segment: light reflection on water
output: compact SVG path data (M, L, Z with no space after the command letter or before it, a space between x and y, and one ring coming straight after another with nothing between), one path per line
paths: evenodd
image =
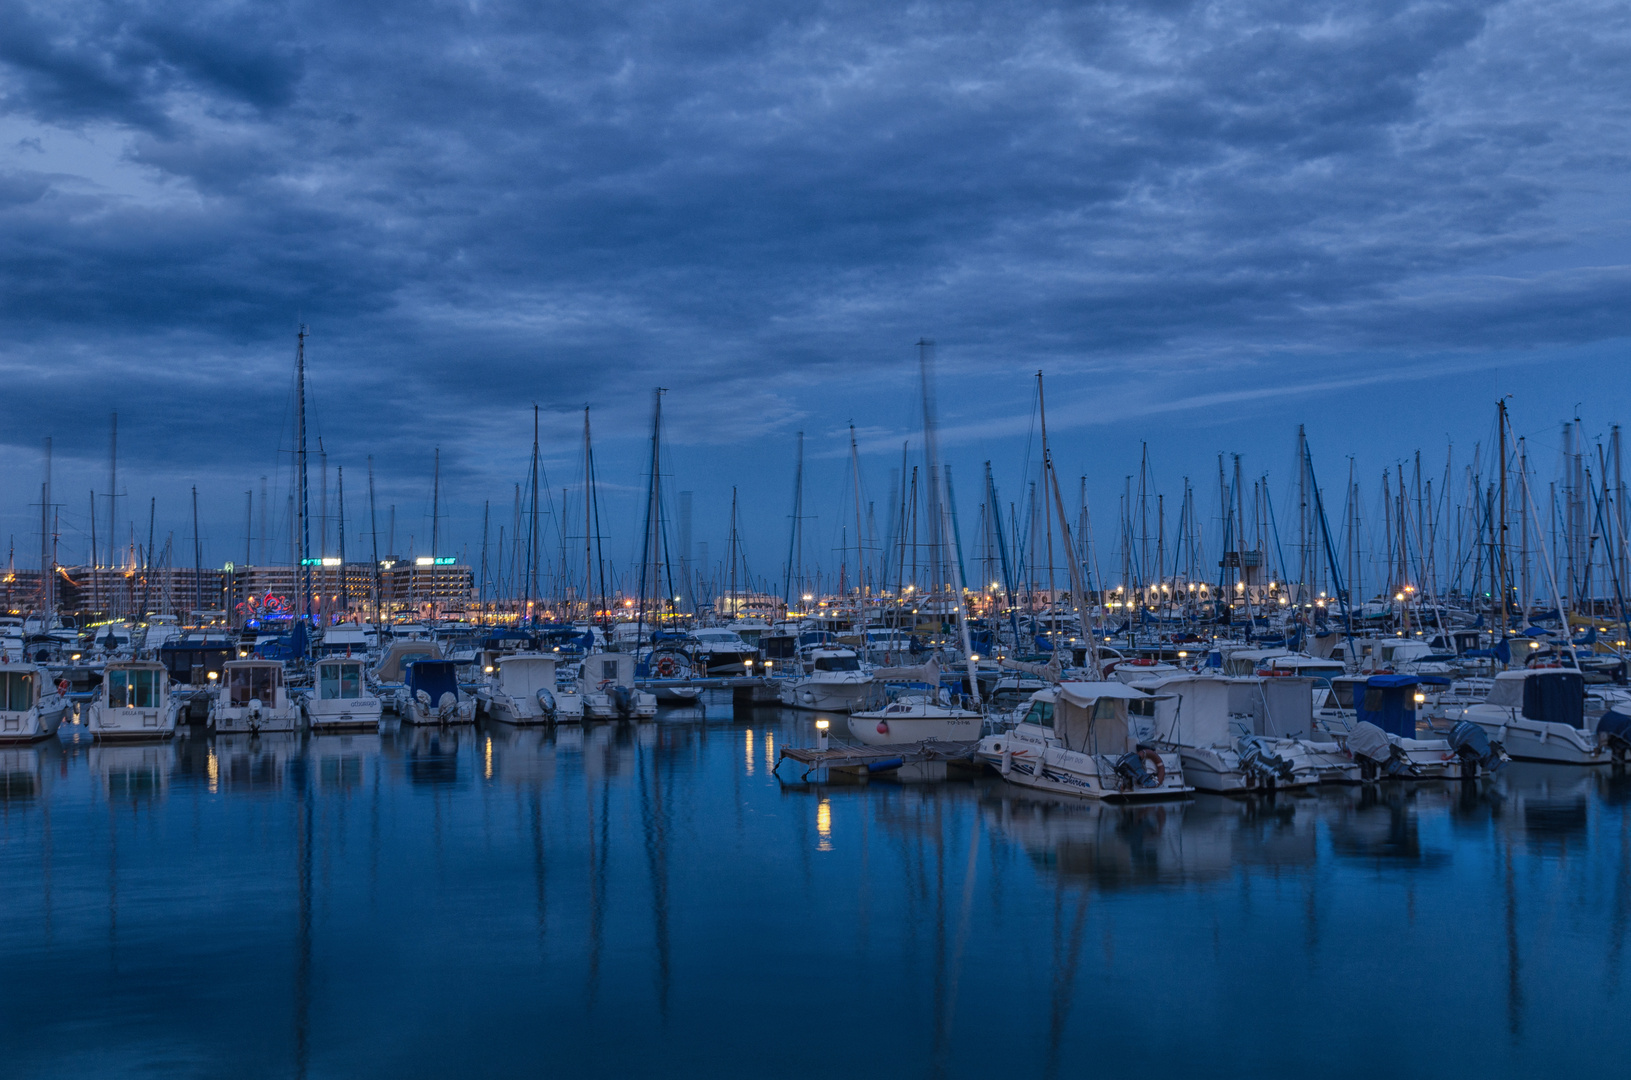
M161 745L0 748L0 1017L6 1075L361 1076L858 1073L868 1075L1282 1074L1524 1075L1618 1064L1631 1046L1624 1015L1631 860L1625 776L1518 764L1492 788L1455 785L1333 788L1266 801L1207 798L1128 809L1031 797L992 778L940 784L804 784L791 762L774 771L778 748L811 743L813 715L767 710L736 716L723 701L636 725L391 731L381 735L192 737Z

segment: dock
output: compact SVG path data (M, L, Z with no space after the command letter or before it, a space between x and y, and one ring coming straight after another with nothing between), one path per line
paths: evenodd
M782 761L790 759L805 767L801 780L809 780L812 775L823 772L863 781L875 776L885 776L899 780L943 780L951 773L965 771L972 775L982 770L984 765L973 755L978 741L926 741L921 743L892 746L878 746L833 742L826 751L808 747L784 747L780 749L777 765L778 770Z

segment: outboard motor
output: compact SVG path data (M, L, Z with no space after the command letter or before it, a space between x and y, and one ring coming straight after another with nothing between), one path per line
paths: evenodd
M1631 751L1631 716L1611 708L1599 719L1596 730L1600 743L1611 750L1614 762L1622 765Z
M1361 767L1362 778L1366 780L1374 779L1379 771L1385 771L1388 776L1396 777L1405 774L1416 775L1419 771L1389 739L1386 733L1378 726L1367 721L1360 721L1347 737L1347 749Z
M1256 736L1246 735L1238 739L1237 750L1241 771L1261 786L1271 786L1277 783L1290 783L1293 779L1293 768L1289 761L1267 749L1263 742Z
M1149 788L1157 786L1159 780L1147 770L1138 751L1130 751L1117 758L1114 763L1115 772L1130 786Z
M608 694L620 717L628 718L631 714L633 703L633 693L629 687L617 685L608 688Z
M540 708L546 716L554 717L557 708L553 694L546 688L540 688L536 693L536 700Z
M1497 772L1508 763L1509 759L1499 744L1492 744L1484 730L1478 724L1463 720L1457 722L1450 734L1449 741L1452 750L1462 761L1464 778L1469 776L1469 765L1487 774Z

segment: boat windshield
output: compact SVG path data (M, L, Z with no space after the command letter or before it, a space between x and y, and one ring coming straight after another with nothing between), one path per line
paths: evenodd
M325 664L320 666L320 698L324 700L353 699L361 697L361 664Z
M247 706L252 699L267 703L271 702L277 682L277 669L269 665L258 665L250 667L234 667L228 669L227 676L230 706Z
M108 703L110 707L119 708L127 707L151 708L156 706L158 694L158 672L148 669L115 669L107 674Z
M26 711L33 707L34 677L32 672L11 671L13 672L0 672L0 706L9 711L17 712Z
M853 656L846 657L818 657L815 661L815 670L820 671L839 672L860 671L859 659Z
M1044 701L1034 701L1023 722L1030 724L1051 728L1053 727L1053 719L1054 707L1053 703Z

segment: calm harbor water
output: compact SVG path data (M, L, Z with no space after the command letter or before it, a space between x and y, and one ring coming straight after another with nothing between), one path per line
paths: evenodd
M325 1077L718 1075L1065 1076L1459 1075L1510 1076L1622 1067L1631 1049L1628 919L1631 914L1631 783L1624 775L1516 765L1492 787L1346 788L1256 802L1208 798L1131 810L1044 801L988 779L937 784L802 785L794 762L772 772L780 746L809 743L811 716L775 710L736 714L726 701L637 724L525 732L500 727L358 736L189 738L158 746L92 747L65 724L62 744L0 750L0 1075Z

